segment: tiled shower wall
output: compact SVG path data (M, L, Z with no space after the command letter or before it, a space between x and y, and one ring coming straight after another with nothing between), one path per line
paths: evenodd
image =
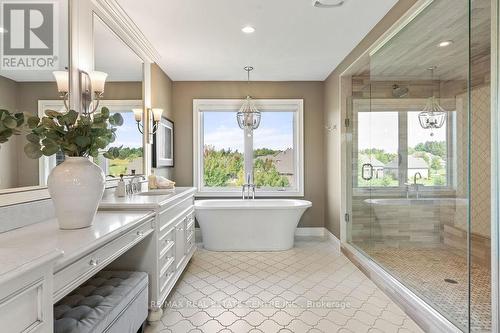
M470 152L471 172L471 194L471 221L472 233L478 235L485 237L490 238L490 205L491 157L490 152L491 148L490 143L491 138L490 134L491 128L490 124L491 120L490 115L490 85L484 85L479 87L475 87L471 92L471 148ZM458 123L464 125L457 132L457 160L461 162L457 167L457 196L465 198L467 189L467 160L466 155L468 146L467 141L467 113L462 110L466 110L467 104L466 93L457 95L457 113ZM455 227L465 231L467 230L467 211L462 211L455 221Z
M407 247L429 248L442 246L443 240L443 226L452 224L457 210L457 206L464 205L460 202L454 205L453 200L448 200L439 201L429 205L415 204L405 205L407 204L380 206L376 208L364 201L369 197L360 197L353 198L352 206L353 210L352 241L356 244L361 246L380 247Z

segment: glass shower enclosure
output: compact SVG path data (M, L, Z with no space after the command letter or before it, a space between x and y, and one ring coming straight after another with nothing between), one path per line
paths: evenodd
M349 221L347 225L347 241L366 256L375 262L464 332L491 332L491 239L490 222L491 110L490 101L491 15L490 0L435 0L424 2L411 18L402 24L393 35L371 51L368 57L361 58L349 75L350 87L347 109L348 118L346 159L348 172L347 191Z

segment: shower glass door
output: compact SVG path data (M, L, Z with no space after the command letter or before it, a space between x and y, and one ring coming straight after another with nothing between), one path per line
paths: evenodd
M490 272L489 268L490 216L490 135L489 78L490 50L490 0L435 0L427 2L388 40L373 51L349 72L351 93L347 105L347 132L346 166L350 174L347 181L347 241L375 262L464 332L487 332L491 331Z

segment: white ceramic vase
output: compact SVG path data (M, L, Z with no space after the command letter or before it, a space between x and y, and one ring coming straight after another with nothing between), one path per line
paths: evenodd
M48 178L48 189L55 206L56 217L61 229L75 229L84 228L92 225L98 206L104 192L105 186L105 176L101 168L87 158L83 157L66 157L64 162L54 168L51 172Z

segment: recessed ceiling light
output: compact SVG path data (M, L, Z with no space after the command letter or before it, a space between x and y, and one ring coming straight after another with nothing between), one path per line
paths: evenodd
M446 47L452 45L454 42L451 40L443 40L445 41L441 41L438 45L440 47Z
M251 26L247 25L249 26L246 26L241 29L242 31L243 32L247 34L251 34L251 33L255 32L255 28Z

